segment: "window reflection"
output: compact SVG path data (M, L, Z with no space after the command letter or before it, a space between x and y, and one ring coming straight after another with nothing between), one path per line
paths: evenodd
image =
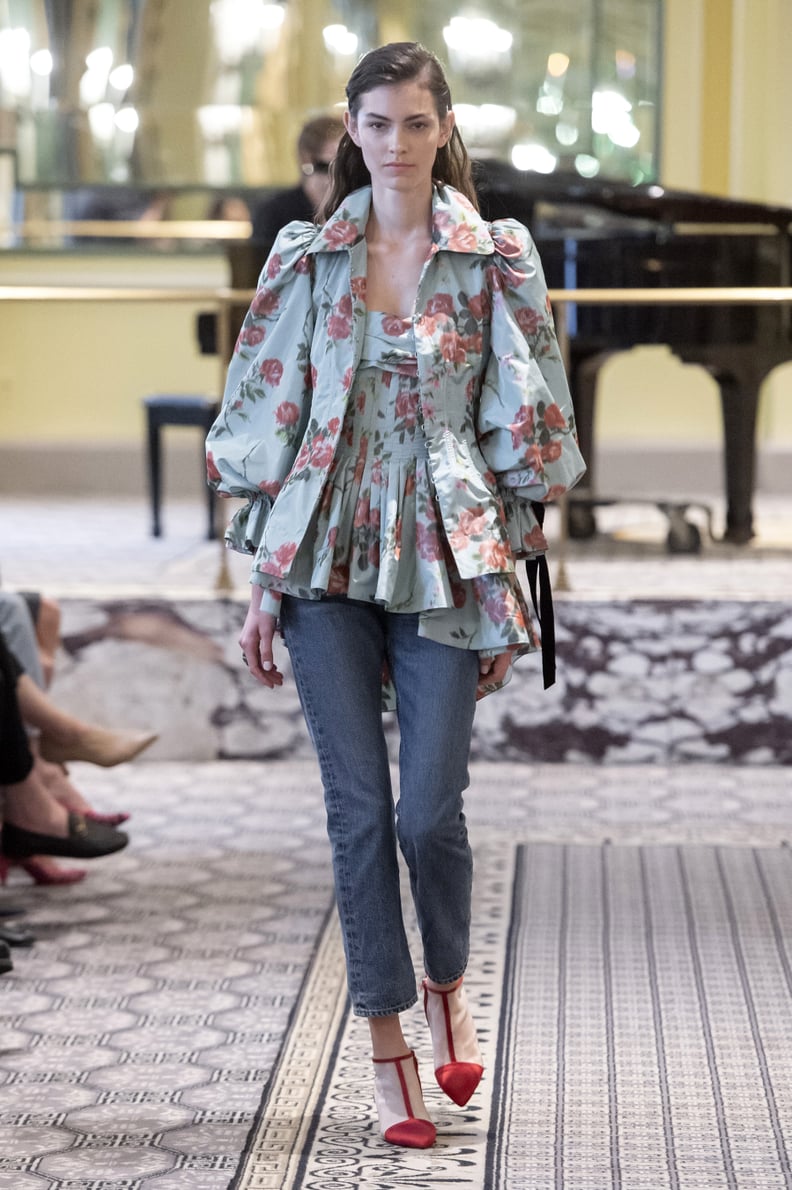
M548 172L563 169L639 182L654 179L657 172L661 0L489 0L471 4L453 0L233 0L101 0L20 0L0 7L0 123L5 139L0 149L15 152L18 182L23 186L125 185L154 188L181 187L256 188L292 182L292 145L302 121L343 101L343 84L359 54L393 35L422 40L447 63L458 119L473 155L511 160L520 169Z

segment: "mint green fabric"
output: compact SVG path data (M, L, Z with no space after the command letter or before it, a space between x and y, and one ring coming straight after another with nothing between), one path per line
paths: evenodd
M416 365L408 387L423 434L415 535L402 533L398 566L394 569L396 542L386 541L384 561L374 592L389 607L411 605L404 550L419 554L409 563L425 573L420 542L431 531L445 567L434 566L429 605L421 609L421 633L448 637L447 610L457 581L482 580L483 600L516 599L515 559L543 553L547 544L531 508L532 500L552 500L573 486L586 470L576 440L574 413L556 338L539 257L528 230L512 219L487 224L462 195L448 187L434 189L431 250L420 279L413 316L402 330ZM209 480L221 494L248 497L226 532L229 546L252 554L252 583L315 595L331 589L336 540L330 540L322 501L333 500L333 475L350 464L345 442L360 385L373 400L365 357L380 351L385 322L373 327L366 305L366 229L372 193L366 186L350 195L323 227L293 222L282 231L264 268L230 365L223 406L206 442ZM455 644L483 648L482 625L491 630L492 615L478 613L463 623ZM514 631L527 647L534 647L533 629L526 618ZM400 460L394 487L402 491L409 480L409 460ZM310 574L302 544L311 526ZM267 595L263 605L275 611L277 600ZM429 587L421 584L419 600L427 598Z

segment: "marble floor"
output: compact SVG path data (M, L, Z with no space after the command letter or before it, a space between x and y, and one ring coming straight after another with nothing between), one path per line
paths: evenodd
M538 655L521 660L507 694L483 701L477 713L473 757L490 760L667 763L701 761L786 765L792 757L792 614L788 605L792 576L792 501L760 496L756 502L756 538L746 547L731 546L705 536L698 555L670 555L665 548L666 518L651 504L618 504L599 509L597 537L561 548L558 511L550 508L547 525L557 607L558 681L549 691L542 692ZM0 573L7 588L44 590L62 600L66 648L53 691L59 701L102 723L124 722L161 732L146 760L285 759L312 754L292 682L288 681L276 698L251 682L240 668L236 642L248 591L248 560L205 538L205 510L199 500L165 502L163 537L150 537L148 509L143 501L0 499ZM710 511L716 537L724 517L715 499ZM690 508L690 519L707 520L700 508ZM288 679L288 656L281 649L281 661Z
M792 940L788 871L792 818L788 769L711 766L473 765L466 803L476 869L473 955L467 978L486 1052L487 1079L465 1112L452 1111L426 1076L427 1105L441 1131L438 1146L428 1154L393 1151L377 1135L363 1023L351 1018L345 1003L343 954L336 931L326 929L333 890L319 782L310 762L137 763L110 771L75 764L76 777L98 807L132 810L130 847L94 864L83 884L37 889L16 869L4 894L26 908L38 942L14 955L14 971L0 979L0 1190L304 1190L452 1185L467 1190L763 1190L784 1184L777 1143L792 1147L788 1046L780 1044L792 999L781 970ZM424 1071L432 1070L426 1033L418 1006L404 1018ZM683 913L679 866L694 887L691 911ZM639 865L646 864L651 915L640 900ZM530 880L516 881L516 848L525 853ZM515 1075L503 1081L504 1058L516 1048ZM769 909L755 872L774 885ZM719 866L730 874L725 894L717 883ZM771 1120L765 1107L768 1087L777 1110ZM521 917L511 917L519 886ZM411 923L412 953L421 954Z
M152 754L113 771L75 765L75 777L99 809L131 809L131 846L118 857L96 863L87 881L70 889L34 889L20 870L13 870L6 896L26 906L40 939L0 982L0 1022L7 1035L0 1052L0 1189L207 1190L286 1184L282 1181L242 1180L241 1153L263 1096L287 1050L289 1027L332 894L318 775L304 748L269 760L168 760ZM790 768L776 763L535 763L487 758L474 763L467 812L483 872L488 848L620 845L620 859L634 846L724 847L741 863L742 849L756 847L767 864L784 863L792 833ZM198 501L172 501L165 507L165 537L152 540L143 501L28 501L0 495L0 577L5 588L46 590L70 607L148 599L194 605L197 618L216 596L245 601L248 562L203 539L205 510ZM742 549L707 541L698 556L670 556L664 551L665 519L643 504L602 509L598 538L553 553L557 598L575 604L576 624L591 605L629 601L745 606L772 602L780 623L792 580L792 500L758 499L756 540ZM607 1132L570 1134L578 1167L546 1183L566 1190L688 1186L709 1190L776 1185L766 1168L776 1157L770 1130L763 1124L739 1176L715 1162L695 1175L624 1174L611 1181ZM484 1174L460 1141L456 1184L482 1190L505 1190L507 1183ZM381 1152L367 1106L362 1162L368 1173L354 1184L381 1187ZM655 1143L662 1115L649 1113L641 1124L630 1114L628 1135ZM433 1166L398 1170L387 1184L432 1185ZM611 1056L620 1080L641 1072L630 1047L620 1045ZM741 1103L733 1099L732 1137L742 1137L747 1126ZM526 1013L513 1025L519 1038L532 1036ZM728 1052L749 1064L753 1050L734 1045ZM762 1107L761 1068L756 1066L752 1086ZM218 790L226 791L227 812L217 816ZM582 1088L568 1072L570 1104ZM495 1019L500 992L494 981L490 1010ZM724 1037L738 1019L723 1013ZM783 1117L774 1135L792 1134ZM701 1136L717 1148L718 1131ZM299 1177L288 1185L319 1185ZM721 979L715 955L712 979ZM721 512L713 501L716 532Z
M93 497L89 499L22 499L0 493L0 581L8 588L36 587L64 598L154 595L207 598L219 589L247 599L248 559L205 539L205 509L199 499L166 501L163 511L163 537L151 538L148 506L144 501ZM706 519L694 508L689 517L700 525L704 540L700 555L669 555L665 550L666 518L651 505L625 503L603 508L597 514L599 533L589 542L571 542L561 551L557 509L548 509L547 529L558 596L584 599L682 597L787 599L792 575L792 497L758 496L755 503L756 536L748 546L732 546L706 537ZM722 530L723 512L717 497L708 502L716 538ZM223 512L236 504L221 502Z

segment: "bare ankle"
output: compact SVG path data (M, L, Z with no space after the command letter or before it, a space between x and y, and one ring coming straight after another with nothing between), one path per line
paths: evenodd
M410 1049L402 1033L400 1018L398 1014L388 1016L368 1018L372 1047L372 1057L377 1060L401 1057L409 1053Z

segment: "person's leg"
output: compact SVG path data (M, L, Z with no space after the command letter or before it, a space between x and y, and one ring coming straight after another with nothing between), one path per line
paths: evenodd
M400 736L400 793L397 809L397 834L410 875L411 887L423 943L425 969L430 979L440 985L451 984L463 974L468 961L472 878L472 858L463 809L463 793L469 782L468 765L478 677L478 653L445 645L418 636L418 617L393 614L388 616L389 662L396 692Z
M33 748L39 772L52 796L64 807L94 821L110 826L118 827L130 818L130 813L121 811L99 811L93 808L74 783L66 766L62 764L54 764L43 759L38 753L34 741Z
M65 766L49 762L37 756L37 768L40 776L51 795L65 808L90 817L93 811L91 805L74 784Z
M70 812L52 796L41 774L40 762L31 749L17 696L20 677L18 664L0 635L0 788L2 794L2 831L0 835L0 849L4 864L7 859L25 859L38 853L91 857L120 849L129 841L126 835L100 824L88 822L81 816Z
M81 858L93 858L122 849L128 842L127 835L108 826L88 820L83 816L68 810L53 796L41 774L38 758L32 757L32 766L26 776L15 781L4 778L2 784L2 831L0 835L0 849L6 860L25 860L40 854Z
M389 763L381 716L382 667L386 658L382 611L375 606L334 598L317 601L282 598L281 623L306 720L319 760L324 789L338 908L347 963L348 982L355 1014L368 1017L374 1065L374 1098L383 1139L400 1146L425 1148L433 1145L437 1134L424 1104L415 1056L404 1039L399 1013L416 1001L415 976L402 919L397 850Z
M394 1016L416 1002L415 974L402 918L393 801L387 750L381 715L381 674L386 652L382 611L375 606L344 599L303 600L285 596L282 601L281 624L306 721L318 758L323 782L337 898L346 955L350 993L355 1014L373 1018Z
M400 760L400 796L397 808L397 834L410 873L411 887L422 937L427 977L424 981L424 1008L431 1031L436 1079L444 1092L456 1103L464 1106L478 1086L484 1067L461 976L468 963L472 883L472 860L461 796L468 783L468 763L479 672L478 654L420 638L411 617L388 617L390 668L396 690L401 739Z
M5 824L11 824L23 830L50 836L61 836L65 838L68 832L68 811L51 795L37 770L34 761L27 776L21 780L3 785L3 819Z
M17 681L17 696L24 721L41 731L40 747L42 756L55 763L77 760L84 760L103 766L110 766L130 760L158 738L155 732L119 730L109 729L86 723L57 706L45 690L39 688L29 675L23 673Z
M36 636L39 647L39 652L46 687L50 685L54 674L55 660L60 641L61 612L59 604L54 600L46 596L40 596L35 622Z

